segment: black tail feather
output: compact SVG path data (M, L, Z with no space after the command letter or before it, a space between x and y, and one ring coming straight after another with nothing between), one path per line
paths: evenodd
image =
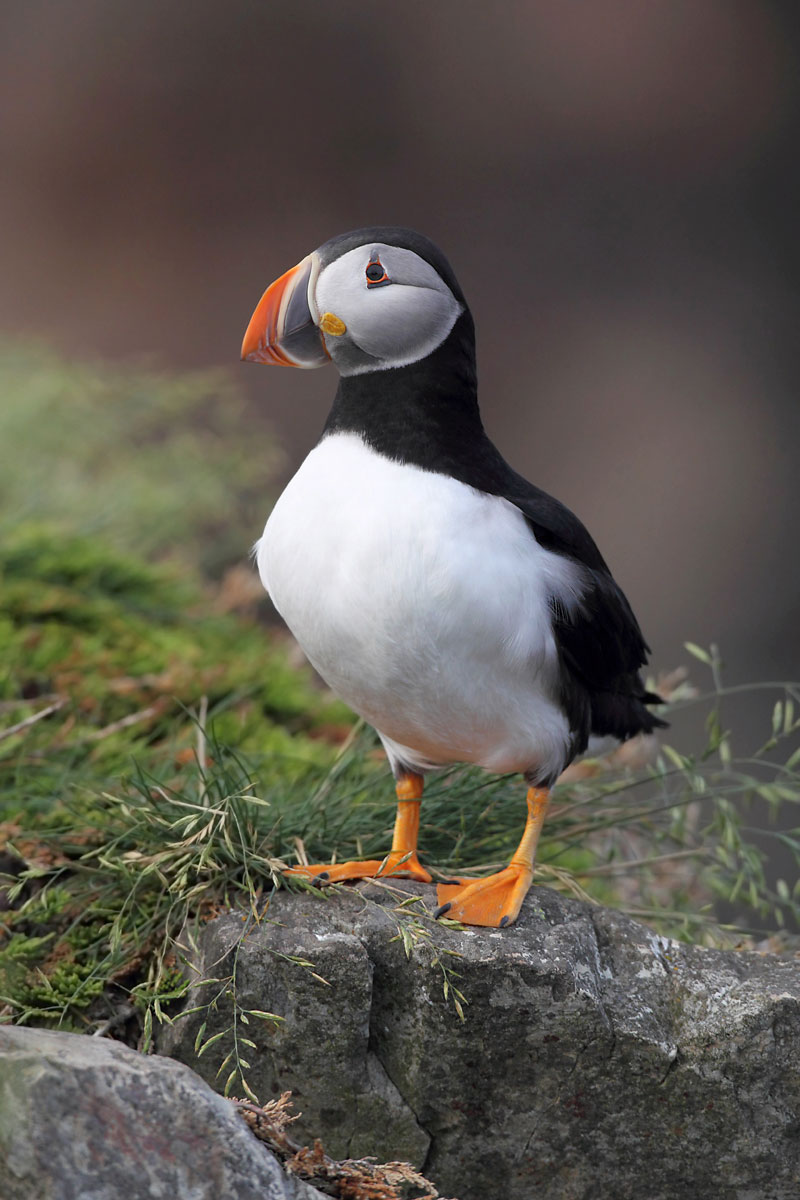
M645 705L652 704L664 704L663 698L643 689L639 694L604 693L596 692L591 695L591 734L597 736L613 736L623 741L642 733L650 733L659 728L667 728L669 723L652 713Z

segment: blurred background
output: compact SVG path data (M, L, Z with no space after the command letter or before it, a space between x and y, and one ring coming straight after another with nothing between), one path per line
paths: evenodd
M335 388L333 371L300 372L238 364L239 345L250 314L266 284L326 239L349 228L376 223L410 224L437 241L452 261L476 317L482 409L489 432L515 468L566 502L585 520L640 617L658 669L684 661L683 641L721 644L728 681L798 677L798 498L800 251L797 232L800 32L796 6L759 0L528 1L410 0L401 5L260 0L27 1L0 8L0 333L40 339L71 360L146 361L156 369L230 367L243 399L221 385L205 406L226 405L234 441L216 462L213 441L186 444L218 488L221 461L233 488L240 470L253 485L228 539L243 555L260 532L274 490L315 442ZM35 448L6 444L5 457L47 474L56 460L81 462L79 424L49 449L54 459L34 464ZM108 403L137 404L130 393Z

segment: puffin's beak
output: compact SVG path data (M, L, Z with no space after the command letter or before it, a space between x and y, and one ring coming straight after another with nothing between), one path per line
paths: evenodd
M312 253L270 285L262 297L249 323L242 346L241 359L258 363L284 365L303 368L315 368L330 361L321 332L314 319L311 296L319 269L319 262L316 253Z

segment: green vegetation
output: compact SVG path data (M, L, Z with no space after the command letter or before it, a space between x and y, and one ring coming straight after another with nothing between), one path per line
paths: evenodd
M43 354L0 356L10 402L0 425L7 517L0 532L0 1020L45 1023L80 1030L103 1028L123 1014L126 1035L147 1045L154 1021L169 1019L170 1003L186 994L177 942L225 905L239 905L256 921L284 862L382 855L388 848L394 813L391 780L375 738L290 661L284 638L257 621L243 575L208 581L232 555L224 543L210 540L214 514L226 525L227 547L243 527L226 492L234 440L202 457L220 380L65 367ZM604 769L558 786L540 850L539 879L560 889L618 905L671 935L729 944L742 936L715 918L715 898L733 906L739 926L798 924L800 884L767 884L763 863L770 838L800 862L800 828L757 827L800 800L799 688L771 684L762 742L724 729L726 697L717 651L689 648L711 680L707 695L696 697L685 683L671 688L670 707L705 706L707 745L691 756L665 746L639 768ZM525 808L520 781L458 768L431 781L423 804L420 843L424 859L446 873L488 870L507 861L519 837ZM426 938L429 921L413 901L396 909L404 946ZM458 1011L464 1002L451 965L437 960L445 989ZM173 550L170 529L180 531L180 565L148 562L142 555ZM78 432L57 407L80 403L86 443L74 450ZM181 457L169 421L197 426L180 440L196 450ZM193 508L202 476L212 502ZM26 456L8 450L13 431L27 446ZM246 599L230 612L231 597L238 589Z
M268 509L273 476L281 457L266 435L258 437L258 453L253 452L252 419L228 372L216 371L168 373L139 366L76 363L63 360L45 348L31 343L0 343L0 537L22 521L42 521L69 534L80 531L144 556L167 556L215 575L247 552L241 535L257 537Z
M264 839L253 831L250 811L258 804L237 754L250 750L261 765L265 787L275 781L285 797L332 763L350 715L313 686L308 673L289 665L284 647L250 619L215 614L199 583L116 553L95 539L50 534L42 528L21 526L0 549L0 575L5 603L0 644L0 836L12 879L22 867L5 918L5 940L0 945L0 994L14 1016L61 1018L85 1009L117 971L149 969L142 956L175 927L170 914L177 888L195 913L224 898L229 880L256 887L246 853ZM174 838L186 836L197 850L195 863L174 846ZM210 747L197 724L199 716L214 732ZM161 991L169 974L159 969ZM226 808L218 818L217 800Z

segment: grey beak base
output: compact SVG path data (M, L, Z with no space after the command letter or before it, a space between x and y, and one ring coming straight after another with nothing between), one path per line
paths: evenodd
M324 365L330 361L324 342L323 335L313 319L309 302L308 293L314 262L310 255L307 264L302 272L293 283L283 319L283 330L279 338L279 348L298 366L304 368L312 368Z

